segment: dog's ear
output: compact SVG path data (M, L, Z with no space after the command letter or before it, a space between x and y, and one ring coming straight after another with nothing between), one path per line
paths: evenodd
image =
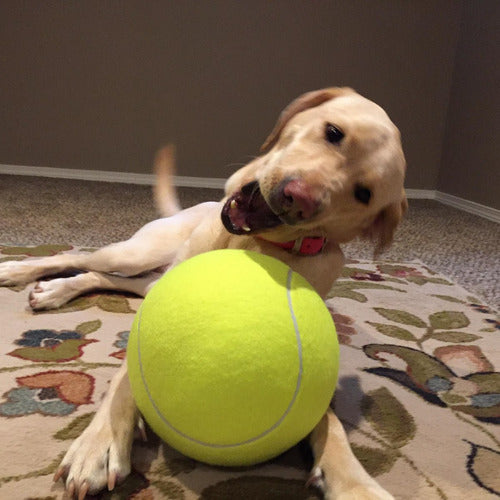
M347 87L332 87L309 92L300 96L290 103L281 113L275 126L260 149L262 153L269 151L276 143L283 129L292 117L301 112L307 109L315 107L334 98L356 92L352 89Z
M392 243L395 231L408 209L408 203L404 189L403 188L401 200L386 207L379 213L372 224L368 228L363 231L363 237L368 238L375 244L374 254L375 258L377 256Z

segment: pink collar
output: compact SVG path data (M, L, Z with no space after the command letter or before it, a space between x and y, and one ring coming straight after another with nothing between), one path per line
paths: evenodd
M319 236L307 237L303 237L287 242L276 242L268 240L260 236L256 237L260 239L279 247L287 250L298 255L309 256L315 256L322 252L322 251L326 245L326 238Z

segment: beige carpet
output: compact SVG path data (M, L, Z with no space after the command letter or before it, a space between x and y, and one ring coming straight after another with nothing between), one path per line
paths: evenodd
M483 301L419 262L403 264L350 260L327 302L336 323L341 345L340 379L333 405L347 429L355 451L368 470L398 499L420 499L479 500L500 497L500 363L498 318ZM94 294L74 301L67 307L54 312L33 314L27 307L28 288L0 288L2 327L0 362L0 444L0 499L61 499L64 493L61 484L52 484L51 477L65 450L91 418L124 354L128 331L140 300L116 294ZM150 435L149 443L135 442L133 453L134 472L113 494L105 493L98 498L133 499L251 499L260 500L317 498L315 492L303 488L310 462L298 446L270 463L247 469L226 469L204 466L180 455ZM50 245L31 247L0 247L0 260L21 259L75 249Z

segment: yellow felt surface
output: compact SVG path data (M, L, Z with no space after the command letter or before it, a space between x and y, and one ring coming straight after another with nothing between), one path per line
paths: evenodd
M133 392L140 410L156 433L181 452L202 461L224 465L245 465L269 459L292 446L311 431L328 406L336 383L338 363L338 344L331 316L320 298L302 277L293 272L291 282L291 309L287 292L288 266L272 258L255 253L237 250L220 250L195 257L168 272L149 293L136 317L130 336L127 353L129 372ZM293 316L299 329L296 333Z

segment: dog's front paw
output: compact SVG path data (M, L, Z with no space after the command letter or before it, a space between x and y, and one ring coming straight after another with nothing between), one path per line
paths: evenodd
M0 286L14 286L27 284L35 280L36 276L33 271L33 267L29 264L25 262L13 261L7 261L0 264Z
M106 487L111 490L129 474L131 469L129 440L124 436L120 437L112 432L111 426L106 424L101 426L94 420L80 437L73 442L61 463L54 477L55 482L64 476L68 498L76 497L80 500L84 499L87 494L95 494Z

